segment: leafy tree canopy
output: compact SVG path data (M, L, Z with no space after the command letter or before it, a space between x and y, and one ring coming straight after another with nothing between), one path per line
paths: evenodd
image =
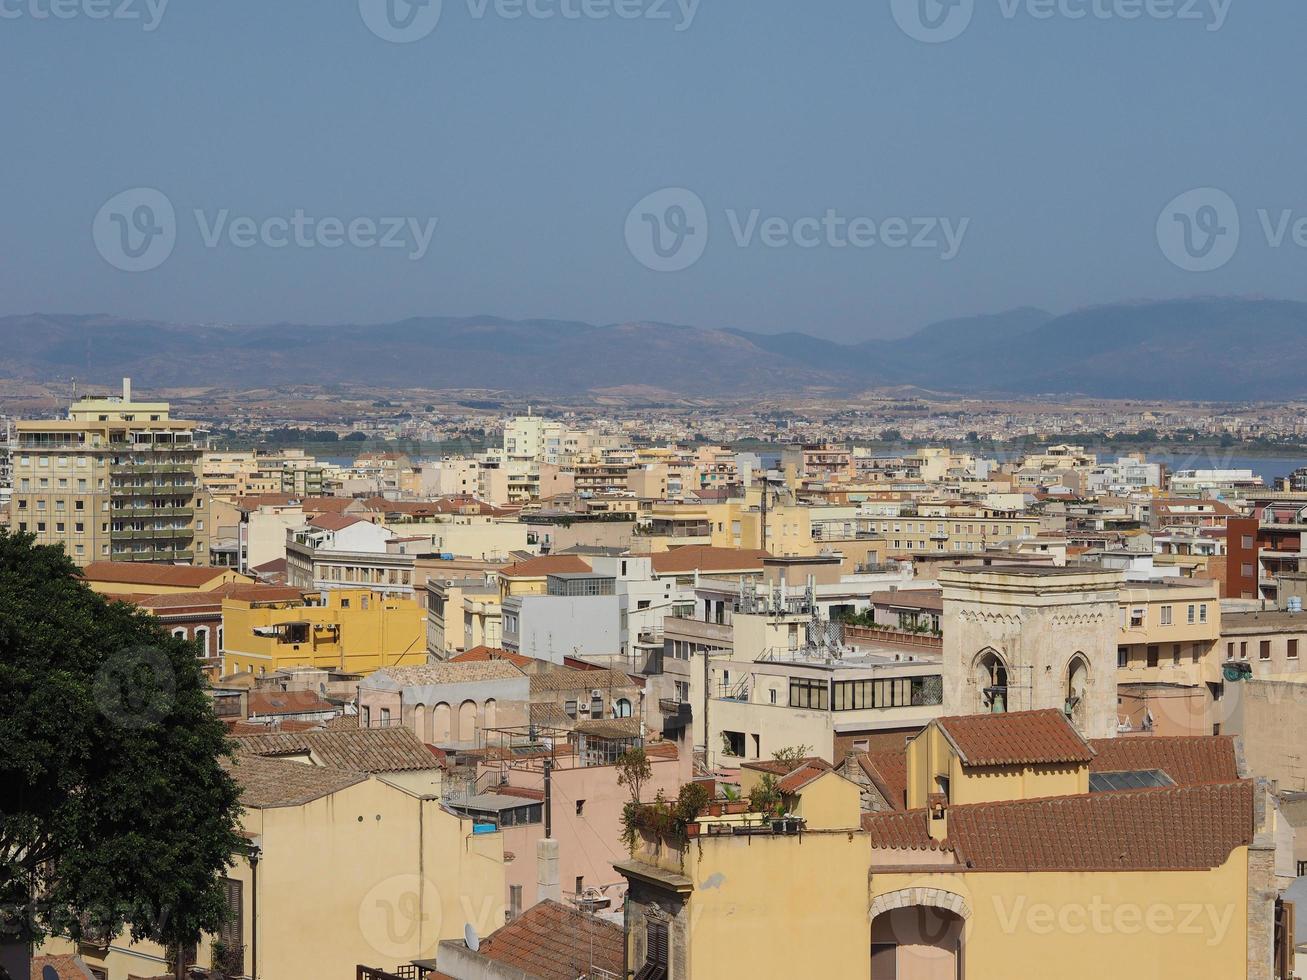
M52 932L92 936L112 935L129 925L133 938L185 945L218 928L227 914L219 876L243 843L237 832L239 790L218 760L228 749L224 728L213 713L191 643L170 635L149 615L91 592L60 548L33 545L33 536L0 531L0 899L9 922L0 923L7 935L36 942Z

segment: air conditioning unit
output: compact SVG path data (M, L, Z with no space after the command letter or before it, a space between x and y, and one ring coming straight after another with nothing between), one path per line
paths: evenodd
M598 689L594 689L591 693L591 700L602 700L602 691Z

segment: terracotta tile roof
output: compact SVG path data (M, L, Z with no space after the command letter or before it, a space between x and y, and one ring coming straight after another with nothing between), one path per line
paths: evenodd
M637 682L630 676L620 671L606 668L595 670L586 670L567 667L554 666L530 676L530 692L534 694L547 692L621 688L638 686Z
M793 794L798 793L809 784L831 770L829 766L820 766L807 764L794 771L780 781L778 785L779 791L784 794Z
M889 811L874 813L863 813L861 817L861 828L870 834L872 847L900 850L950 852L948 843L934 840L928 833L925 810Z
M1201 736L1183 737L1140 736L1090 740L1096 755L1090 766L1090 772L1116 772L1150 770L1162 770L1179 786L1219 782L1235 782L1240 778L1233 739L1227 736Z
M587 573L592 571L592 566L577 555L557 555L555 556L540 556L502 568L498 573L507 578L544 578L550 574L571 573Z
M948 812L949 843L970 868L994 871L1187 870L1209 869L1224 864L1233 848L1252 843L1254 786L1252 781L1161 789L1152 789L951 807Z
M759 760L741 763L740 768L769 773L779 778L785 777L806 767L814 767L826 769L833 768L821 758L811 756L789 762L774 760Z
M676 743L671 741L665 741L646 743L644 749L646 756L654 758L676 759L679 758L679 751Z
M256 573L263 574L268 574L283 573L287 571L287 559L283 557L272 560L253 567L251 570Z
M425 770L437 767L430 753L411 730L400 726L381 729L326 730L242 736L236 739L238 752L262 756L310 753L317 763L334 769L371 773Z
M249 715L283 715L324 712L335 712L335 706L312 691L251 691L249 695Z
M369 779L366 774L300 762L250 755L239 754L233 758L222 760L221 764L235 779L241 790L241 801L244 806L257 809L302 805Z
M896 810L906 810L907 771L906 766L906 753L902 751L880 751L857 754L856 761L871 780L888 804Z
M725 548L702 545L687 545L651 555L651 564L655 574L670 574L695 571L710 572L749 570L762 570L764 558L772 557L771 553L765 550Z
M481 943L479 955L507 967L522 971L527 977L542 980L571 980L592 974L597 967L617 976L624 974L624 933L621 927L551 900L547 900L532 907L516 920L498 929Z
M500 795L514 796L526 799L541 801L544 799L544 791L531 788L506 785L500 785L495 787L494 792Z
M80 956L72 954L40 955L32 957L30 963L30 980L93 980L93 976ZM48 967L54 973L46 973Z
M1224 864L1234 848L1252 843L1254 786L1252 781L1162 789L1151 789L956 806L948 808L948 841L936 843L928 836L926 810L862 814L862 829L870 834L874 848L951 851L966 868L979 871L1120 871L1205 870Z
M603 739L617 740L642 737L644 733L640 718L630 717L618 718L592 719L577 721L572 729L577 732Z
M958 751L964 766L992 766L1046 763L1088 763L1093 757L1093 751L1062 713L1053 708L1033 711L942 717L934 721Z
M506 650L480 645L448 659L450 663L482 662L498 660L505 660L519 667L526 667L536 662L533 658L514 653Z
M374 672L364 683L371 688L394 689L395 684L401 687L439 685L516 679L523 676L523 671L513 663L506 660L452 661L402 667L387 667Z
M308 521L309 525L319 529L331 531L338 531L360 523L369 523L362 518L351 515L324 513L315 516Z
M92 562L81 569L80 576L87 581L143 585L159 585L189 588L196 588L209 583L232 571L224 568L159 564L140 562Z

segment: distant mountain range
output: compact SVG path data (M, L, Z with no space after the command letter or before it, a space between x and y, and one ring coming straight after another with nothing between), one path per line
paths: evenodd
M560 320L507 320L494 317L425 317L373 325L309 325L221 326L150 321L99 315L30 314L0 318L0 376L39 382L74 376L88 383L109 384L128 374L143 388L284 386L291 383L506 390L542 394L643 388L691 398L806 391L836 394L902 386L970 394L1044 394L1216 400L1284 399L1307 395L1307 303L1232 297L1105 305L1058 316L1031 308L935 323L906 338L843 344L798 333L765 334L644 322L600 326Z

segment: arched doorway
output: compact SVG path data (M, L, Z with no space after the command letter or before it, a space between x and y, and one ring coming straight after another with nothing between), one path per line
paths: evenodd
M871 980L964 980L966 924L971 911L962 896L937 888L913 888L880 896L871 905Z
M1006 713L1009 709L1009 672L1007 664L999 653L991 648L980 652L974 661L972 675L972 684L974 691L975 710L980 713Z

